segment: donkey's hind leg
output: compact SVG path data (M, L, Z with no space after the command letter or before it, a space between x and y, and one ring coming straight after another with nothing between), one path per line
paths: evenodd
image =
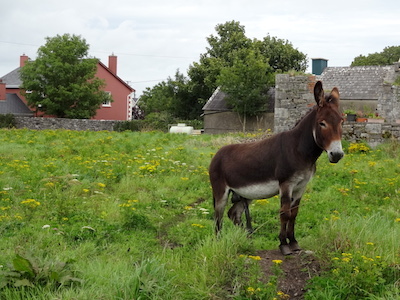
M226 193L221 193L218 198L214 193L214 206L215 216L214 214L215 222L215 229L217 234L219 233L222 228L222 221L225 208L228 198L228 192L224 192Z
M251 232L252 234L253 230L251 224L251 219L248 205L251 201L251 200L244 198L233 192L232 197L232 201L233 205L228 212L228 215L235 225L243 225L242 219L242 215L244 211L245 212L246 220L246 228L250 234Z

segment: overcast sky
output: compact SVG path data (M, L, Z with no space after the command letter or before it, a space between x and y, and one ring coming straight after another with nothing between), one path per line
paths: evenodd
M245 28L247 37L261 39L268 35L288 40L300 51L307 55L309 68L311 73L311 58L320 57L328 59L328 66L348 66L356 56L382 51L387 46L400 46L400 6L398 0L333 0L329 1L303 0L283 0L279 1L257 0L168 0L98 0L94 1L82 0L57 1L53 0L2 0L0 11L0 77L19 67L19 56L25 54L35 60L39 46L45 45L45 37L52 37L66 33L80 35L90 46L89 55L100 59L104 64L108 65L108 55L113 53L118 56L118 75L136 89L136 96L140 96L146 87L152 87L159 82L174 76L177 69L186 75L188 67L194 62L199 60L200 54L205 53L208 45L206 38L215 32L215 26L232 20L239 21Z

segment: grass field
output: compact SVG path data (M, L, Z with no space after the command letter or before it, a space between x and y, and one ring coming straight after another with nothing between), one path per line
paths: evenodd
M242 229L234 227L226 218L221 239L214 238L212 201L207 169L212 156L221 146L247 138L243 135L194 136L174 135L158 132L101 132L0 130L0 299L232 299L289 299L277 288L276 279L283 275L277 262L272 276L267 279L261 271L257 250L277 249L279 198L256 200L250 207L256 232L250 240ZM400 299L400 144L393 142L372 150L363 144L346 144L346 156L337 164L329 164L325 153L318 161L317 174L309 185L303 198L297 224L297 237L302 248L312 251L322 266L322 273L309 282L305 299Z

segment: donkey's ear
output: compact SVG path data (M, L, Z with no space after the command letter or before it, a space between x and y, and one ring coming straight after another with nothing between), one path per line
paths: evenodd
M336 87L334 87L331 92L330 95L329 100L330 98L330 102L338 106L339 106L339 101L340 97L338 88Z
M324 91L323 90L322 83L321 81L317 81L314 88L314 93L315 101L316 101L318 105L322 107L325 101Z

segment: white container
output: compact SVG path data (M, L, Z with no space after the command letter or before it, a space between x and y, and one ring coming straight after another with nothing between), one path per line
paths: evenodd
M186 124L184 123L179 123L176 125L170 127L169 133L177 133L192 134L193 130L193 127L191 126L186 126Z

